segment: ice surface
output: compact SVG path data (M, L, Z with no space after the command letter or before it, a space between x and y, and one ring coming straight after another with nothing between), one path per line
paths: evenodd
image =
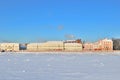
M120 57L119 55L101 54L64 54L43 54L23 54L1 53L0 56L0 80L119 80L120 78Z

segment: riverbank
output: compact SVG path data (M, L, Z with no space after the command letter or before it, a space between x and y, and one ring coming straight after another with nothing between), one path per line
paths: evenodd
M75 52L67 51L58 51L60 52L55 51L51 51L37 52L30 52L24 51L20 51L18 52L1 52L1 54L94 54L107 55L107 54L110 55L120 55L120 51L85 51L77 52L73 51Z

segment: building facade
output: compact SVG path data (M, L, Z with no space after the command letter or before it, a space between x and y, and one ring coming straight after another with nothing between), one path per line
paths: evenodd
M105 39L101 40L97 41L99 42L91 43L85 43L84 46L84 50L87 51L112 51L113 49L113 41L109 39Z
M0 43L0 51L7 52L18 52L19 50L19 43Z
M41 43L31 43L27 44L27 50L30 51L62 51L63 49L63 41L47 41L49 42Z
M109 51L113 50L113 41L110 39L103 39L105 40L100 40L99 43L101 49L104 50L109 50Z
M67 51L82 51L83 47L82 49L82 44L80 43L65 43L65 45L64 50Z
M86 51L90 51L94 50L94 44L92 43L85 43L83 46L84 50Z
M67 51L82 51L83 47L81 39L77 39L79 40L68 40L64 42L64 50Z
M69 40L67 41L50 41L43 43L31 43L27 44L27 51L82 51L82 44L80 40Z

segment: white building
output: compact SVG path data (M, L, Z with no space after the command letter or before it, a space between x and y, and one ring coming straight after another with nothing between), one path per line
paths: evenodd
M19 51L19 43L0 43L0 51L16 51L14 52Z

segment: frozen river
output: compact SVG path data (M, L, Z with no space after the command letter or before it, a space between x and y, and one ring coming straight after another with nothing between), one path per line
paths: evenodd
M7 53L3 54L4 53L0 54L0 80L119 80L120 78L120 56L118 55L108 55L90 54L9 54Z

